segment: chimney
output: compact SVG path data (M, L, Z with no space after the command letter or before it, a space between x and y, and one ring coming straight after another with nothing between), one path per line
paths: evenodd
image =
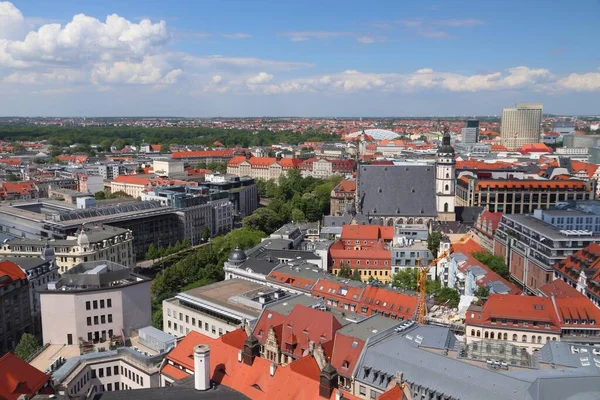
M238 352L238 362L241 362L242 360L242 355L243 351L240 349Z
M210 389L210 346L201 344L194 347L194 386L196 390L201 391L205 391Z
M343 399L342 392L338 389L336 392L335 399L337 400L341 400Z
M271 377L273 377L276 371L277 367L277 365L273 362L271 362L270 367L270 368L269 372Z

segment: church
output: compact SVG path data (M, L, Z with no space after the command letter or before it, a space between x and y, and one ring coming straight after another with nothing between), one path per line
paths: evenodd
M450 133L446 130L443 135L442 144L437 153L435 165L427 164L374 165L360 165L357 170L357 188L354 208L357 216L355 220L364 223L391 226L395 224L429 224L435 221L455 221L456 217L455 204L455 196L456 180L454 150L450 143Z

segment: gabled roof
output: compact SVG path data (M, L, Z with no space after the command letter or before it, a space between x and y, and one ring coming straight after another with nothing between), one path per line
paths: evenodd
M198 158L221 157L231 157L235 154L233 149L226 149L224 150L213 150L181 152L176 152L171 154L171 158L175 159Z
M334 187L333 191L337 193L354 193L356 189L356 180L354 179L344 179L346 180L342 180L339 184Z
M576 297L584 297L584 295L567 283L560 279L555 279L549 283L545 284L538 288L538 292L542 295L547 297L551 297L553 296L558 298L561 297L567 298Z
M21 395L25 395L29 398L41 391L46 394L50 394L54 393L51 388L43 388L50 380L50 376L38 370L11 353L6 353L0 360L0 399L13 400L17 400Z
M362 240L377 241L381 239L388 241L393 240L394 232L394 226L362 225L344 225L342 228L341 240Z
M416 311L417 303L417 298L408 294L395 291L384 287L380 287L371 285L367 285L364 291L357 311L362 314L370 315L376 312L395 314L405 319L411 319ZM362 307L366 307L366 312L363 312Z

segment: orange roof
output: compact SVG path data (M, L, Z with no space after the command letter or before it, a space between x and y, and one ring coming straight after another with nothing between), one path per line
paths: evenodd
M50 387L43 388L51 380L50 376L38 370L11 353L8 353L0 358L0 399L13 400L17 400L21 395L25 395L29 398L42 391L46 394L50 394L54 393Z
M343 192L347 193L351 192L355 192L356 188L356 181L354 180L342 180L333 190L336 192Z
M358 362L364 346L365 342L364 340L344 335L338 332L335 337L333 352L331 358L331 364L335 367L339 374L351 377Z
M300 290L305 291L309 290L315 283L315 281L297 276L289 274L279 271L273 271L267 276L267 280L275 282L279 285L283 285Z
M501 219L504 213L500 212L492 212L487 209L486 209L480 214L479 218L482 222L482 223L487 225L491 223L492 226L492 230L496 230Z
M586 274L587 280L586 290L593 293L597 296L600 296L600 271L600 244L595 243L589 245L564 259L554 266L555 270L559 272L574 283L578 282L582 272Z
M406 400L406 398L405 394L402 389L398 384L397 384L392 387L392 388L385 392L380 396L379 395L378 400Z
M235 330L216 339L210 338L196 332L191 332L167 355L167 359L177 363L181 360L185 360L189 370L194 371L193 358L193 348L199 344L207 344L210 348L210 372L212 381L230 388L239 392L250 398L259 400L282 399L317 399L319 391L319 369L315 359L309 355L299 358L286 366L277 366L274 375L270 375L270 361L256 356L251 366L238 361L238 353L243 347L243 342L230 343L229 336L234 334ZM354 400L358 398L344 391L344 399ZM245 333L240 329L234 335L245 338ZM337 390L333 390L330 399L335 399Z
M369 315L378 312L401 316L405 319L412 318L416 310L418 299L413 296L395 291L387 288L367 285L364 290L362 298L360 302L360 314ZM363 307L367 308L366 312L361 311Z
M150 178L141 176L129 175L120 175L113 179L113 182L129 184L134 185L148 186L150 182Z
M231 149L227 149L225 150L212 150L200 151L180 152L176 152L171 154L171 158L177 159L188 158L198 158L221 157L232 157L235 151Z
M21 194L29 194L36 189L35 183L31 181L27 181L23 182L1 182L0 184L3 192L7 194L12 194L16 193Z
M544 152L551 153L553 152L552 148L549 147L543 143L527 143L517 150L523 154L525 154L535 152Z
M510 163L500 161L492 163L488 163L483 161L477 160L467 160L463 161L456 161L456 169L483 170L490 170L507 169L512 167L512 164Z
M577 173L581 171L585 172L588 177L588 178L592 178L594 174L595 174L599 167L599 165L595 164L588 163L575 160L571 160L571 166L574 173Z
M574 297L584 297L584 295L567 283L560 279L556 279L551 282L543 285L538 289L539 292L547 297L563 297L567 298Z
M185 378L190 375L187 372L167 363L163 368L161 372L169 377L175 380L179 380Z
M11 165L20 165L21 163L21 159L19 158L2 158L4 159L0 159L0 163L2 164Z
M244 156L235 156L228 162L228 166L234 167L239 165L243 162L246 161L250 164L252 168L267 168L273 164L277 163L283 167L284 169L289 168L293 168L301 164L303 160L296 158L284 158L278 159L274 157L253 157L247 158Z
M538 180L534 179L520 180L517 179L507 180L500 179L496 180L486 180L473 178L465 175L458 180L467 184L472 180L476 181L475 190L514 189L530 190L537 189L582 189L586 188L586 182L574 180L566 181L556 180Z
M505 152L509 150L505 147L507 146L496 144L492 144L490 147L491 152Z
M87 155L60 155L56 158L60 161L75 163L84 163L87 161L88 157Z
M338 260L351 261L350 266L355 267L356 260L369 260L388 261L388 266L382 263L378 264L373 263L369 264L365 263L361 265L360 269L389 269L390 267L392 254L390 249L385 248L384 244L380 242L376 242L372 247L362 248L359 251L352 248L346 249L342 241L338 241L331 245L329 253L335 264Z

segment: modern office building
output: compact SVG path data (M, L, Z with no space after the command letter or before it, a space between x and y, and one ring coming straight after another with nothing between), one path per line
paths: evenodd
M540 141L541 128L543 109L543 104L539 103L518 103L515 108L507 108L503 109L501 124L501 143L509 150L515 150L526 144L537 143Z
M464 175L458 179L456 187L456 206L476 206L483 207L492 212L501 212L509 214L528 214L537 209L547 209L561 202L594 200L596 192L596 182L592 180L585 181L581 180L552 180L530 179L499 179L477 178L470 175Z
M541 286L551 282L554 278L554 266L579 250L591 244L600 242L600 234L588 229L585 220L591 216L572 210L551 210L544 212L538 212L533 215L503 215L495 232L494 241L494 254L502 256L509 268L512 279L520 284L526 292L536 293ZM563 221L570 221L570 225L562 225L566 228L557 227Z
M116 336L129 337L133 331L151 324L150 280L133 273L128 267L108 261L83 262L64 273L58 281L51 282L40 288L43 339L44 343L71 345L86 342L104 342Z
M23 333L32 333L33 326L30 302L30 290L26 274L18 265L11 261L5 260L0 261L0 355L14 350L20 339Z
M555 121L551 123L551 131L557 133L561 136L563 136L574 135L575 133L576 126L575 122L571 121Z
M461 133L462 139L461 143L465 145L471 145L479 142L479 120L467 120L464 127L461 129Z
M230 279L217 283L183 292L174 297L163 301L163 331L178 338L184 337L191 331L195 331L210 337L215 338L244 326L246 322L250 323L256 320L264 307L268 304L287 298L291 295L282 290L240 279Z

